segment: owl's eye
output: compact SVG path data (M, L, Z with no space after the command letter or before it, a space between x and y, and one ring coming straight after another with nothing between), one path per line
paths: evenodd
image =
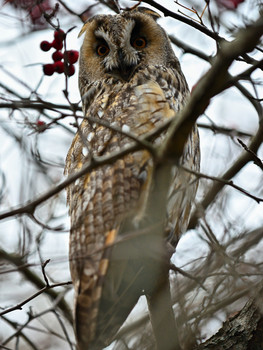
M138 49L142 49L146 47L147 43L145 38L141 37L135 37L137 38L133 39L131 43L134 48Z
M101 44L97 46L96 51L98 55L102 57L107 55L109 52L109 47L105 44Z

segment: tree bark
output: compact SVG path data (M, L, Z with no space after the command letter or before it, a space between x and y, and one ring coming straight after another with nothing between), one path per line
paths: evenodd
M209 350L213 349L218 350L259 350L263 349L263 320L262 305L263 298L261 296L256 299L250 299L238 314L224 322L223 327L214 335L204 343L194 348L194 350Z

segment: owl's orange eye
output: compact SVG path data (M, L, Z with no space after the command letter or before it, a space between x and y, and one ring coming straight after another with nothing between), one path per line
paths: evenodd
M132 46L137 49L142 49L146 47L147 43L145 39L146 38L140 37L135 38L132 42Z
M102 57L107 55L109 52L109 48L108 46L104 44L101 44L97 46L96 51L98 55Z

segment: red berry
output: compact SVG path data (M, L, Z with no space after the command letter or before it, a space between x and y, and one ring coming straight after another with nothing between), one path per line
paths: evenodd
M47 64L43 65L43 70L44 74L49 76L53 75L54 71L55 73L55 68L54 64Z
M44 132L47 128L47 124L44 122L40 120L39 120L37 121L36 121L35 125L32 125L34 129L38 132Z
M46 51L45 52L50 50L51 46L51 44L47 41L43 41L40 43L40 47L42 51Z
M56 61L54 64L55 67L55 71L60 74L64 72L64 63L61 61Z
M73 75L74 75L75 71L75 69L74 64L73 66L72 64L68 66L66 72L66 73L69 77Z
M245 1L246 0L217 0L217 2L218 4L223 6L227 8L228 9L232 9L232 10L237 8L241 3Z
M52 7L50 3L50 0L42 0L40 5L40 1L29 1L27 0L22 2L20 0L17 4L19 3L19 5L28 11L31 18L32 22L36 24L43 25L43 15L44 13L49 11L53 11Z
M58 40L53 40L51 44L51 46L57 50L61 50L63 47L63 42Z
M40 120L38 120L36 124L38 125L36 126L41 126L45 125L45 122L44 122Z
M73 64L77 62L79 56L79 52L75 50L69 50L64 53L65 60L67 60L69 64Z
M59 30L54 31L54 38L57 42L58 41L62 42L64 39L65 34L63 30L59 29Z
M61 61L63 58L63 53L60 51L56 51L52 54L52 58L54 62L59 61Z

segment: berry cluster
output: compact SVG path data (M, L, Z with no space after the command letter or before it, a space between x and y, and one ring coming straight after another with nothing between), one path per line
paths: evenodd
M20 9L27 12L27 16L25 17L23 16L25 20L30 19L33 24L36 28L40 28L47 27L47 22L44 16L44 14L48 14L49 15L53 13L53 12L58 10L56 9L59 5L55 5L55 9L51 3L51 0L43 0L39 1L33 0L5 0L4 4L8 3L16 9Z
M65 34L63 30L59 29L59 30L54 31L54 39L52 42L44 41L41 42L40 45L41 50L47 52L52 48L56 49L55 50L52 55L53 63L51 64L47 64L43 65L43 71L45 75L51 76L56 72L59 74L63 73L70 77L75 74L75 69L74 64L77 62L79 55L78 51L74 50L67 50L63 52L61 50L63 49L64 43Z
M232 9L232 10L237 8L240 4L244 2L246 0L217 0L217 2L218 4L223 6L228 9Z

